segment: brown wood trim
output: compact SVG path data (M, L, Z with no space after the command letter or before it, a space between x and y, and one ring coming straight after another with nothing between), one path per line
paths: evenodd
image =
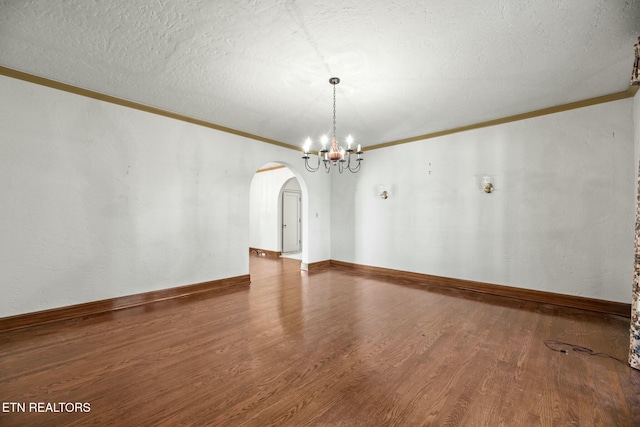
M263 142L298 151L302 151L301 148L275 140L263 137L206 121L175 113L150 106L82 88L5 67L0 66L0 74L9 77L67 92L110 103L158 115L205 127L216 130Z
M555 293L507 286L439 276L356 264L341 261L331 260L330 267L344 268L372 275L415 282L426 282L430 284L512 298L548 304L628 317L632 314L630 304Z
M367 151L408 143L423 140L429 139L476 129L504 124L508 123L556 113L619 100L629 98L634 96L638 90L638 86L631 86L625 91L601 96L580 101L573 102L557 106L545 108L524 113L464 126L430 133L379 144L367 147Z
M284 168L287 166L281 165L277 165L279 166L274 166L260 169L255 172L257 173L261 173Z
M311 273L318 272L323 271L331 267L331 260L323 260L325 261L321 261L308 264L307 272Z
M280 257L282 253L278 251L274 251L256 248L249 248L250 255L259 256L265 256L269 257L278 258Z
M240 276L165 289L143 293L85 303L35 312L0 318L0 332L60 321L139 306L155 302L233 287L242 287L250 285L250 274Z
M9 77L41 85L79 95L167 117L259 141L298 151L302 151L300 147L212 123L127 100L81 88L9 68L0 66L0 74ZM625 91L606 95L524 113L469 125L388 142L366 147L367 151L433 138L480 128L498 125L545 115L628 98L635 96L639 86L632 85Z

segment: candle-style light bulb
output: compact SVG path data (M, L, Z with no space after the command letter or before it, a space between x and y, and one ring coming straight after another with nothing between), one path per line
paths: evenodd
M350 135L349 134L346 140L347 142L347 147L350 151L351 147L351 146L353 142L353 137Z
M305 154L308 154L310 150L311 145L312 143L310 137L308 137L305 141L303 148Z
M328 143L328 137L325 135L324 134L321 138L322 149L325 150Z

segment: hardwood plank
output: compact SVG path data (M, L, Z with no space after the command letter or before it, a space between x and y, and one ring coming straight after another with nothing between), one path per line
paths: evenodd
M310 274L300 270L297 260L251 257L251 286L190 295L112 312L0 333L0 402L77 402L90 404L90 413L0 412L0 426L126 425L325 426L464 426L567 425L640 426L640 373L613 359L572 351L565 354L548 349L543 341L551 339L573 343L626 360L629 318L438 286L430 288L398 278L377 277L348 269L332 268Z

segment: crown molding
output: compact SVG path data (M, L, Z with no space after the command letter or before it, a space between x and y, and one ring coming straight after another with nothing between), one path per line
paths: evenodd
M224 132L297 151L301 151L300 147L245 132L206 121L175 113L128 100L78 87L2 66L0 66L0 74L9 77L83 96L150 113L213 129ZM546 115L634 97L640 86L631 85L627 90L611 94L532 111L492 120L397 140L366 147L367 151L434 138L481 128L499 125Z
M186 122L251 139L290 149L299 150L301 149L295 146L271 139L252 134L206 121L171 112L154 107L105 94L74 86L16 70L0 66L0 74L9 77L67 92L118 105Z
M579 101L569 103L505 117L464 126L402 139L366 147L368 151L408 143L467 131L481 128L499 125L508 123L561 112L624 99L633 97L637 93L639 86L632 85L625 91L615 93Z

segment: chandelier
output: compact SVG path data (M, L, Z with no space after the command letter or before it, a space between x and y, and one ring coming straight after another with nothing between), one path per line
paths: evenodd
M315 172L320 169L320 164L323 163L326 172L329 173L332 166L337 166L340 174L345 170L355 173L359 171L363 159L361 146L359 143L354 151L352 147L353 139L350 134L346 139L346 148L339 145L336 138L336 86L341 80L336 77L329 78L329 83L333 85L333 134L330 148L327 147L328 143L328 138L325 134L321 139L321 148L317 154L317 163L315 167L309 164L310 154L310 150L312 142L310 138L307 138L303 146L304 154L302 157L305 161L305 166L308 171ZM354 165L351 165L352 157L355 157L354 161Z

